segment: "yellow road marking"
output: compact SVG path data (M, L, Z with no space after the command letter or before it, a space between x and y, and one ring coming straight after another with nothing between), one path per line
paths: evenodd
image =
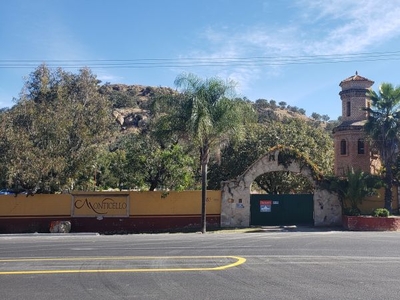
M144 260L167 259L216 259L227 258L237 260L233 263L215 267L193 268L164 268L156 269L152 268L148 269L144 268L122 269L91 269L85 270L81 269L59 270L34 270L12 271L0 271L0 275L15 275L38 274L57 274L80 273L112 273L147 272L171 272L194 271L219 271L238 266L244 263L246 259L242 257L234 256L164 256L160 257L144 256L140 257L134 256L125 256L121 257L89 257L43 258L28 258L6 259L0 259L0 262L29 262L52 261L75 261L118 260Z

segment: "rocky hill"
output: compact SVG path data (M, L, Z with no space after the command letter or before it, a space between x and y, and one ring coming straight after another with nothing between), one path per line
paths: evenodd
M150 103L152 98L163 95L173 95L177 93L176 91L168 87L154 87L139 85L111 84L105 84L100 88L100 92L108 97L112 103L113 109L113 116L120 127L122 131L129 130L140 130L145 128L150 116Z
M152 99L164 95L175 95L179 92L169 87L155 87L139 85L113 84L105 84L100 88L100 92L108 97L112 103L113 109L113 116L120 127L122 131L139 131L145 128L150 118L150 104ZM307 117L304 110L288 105L276 105L274 100L259 99L251 103L258 115L258 121L263 123L271 120L285 122L291 119L295 118L316 123L320 126L325 127L329 130L334 122L327 122Z

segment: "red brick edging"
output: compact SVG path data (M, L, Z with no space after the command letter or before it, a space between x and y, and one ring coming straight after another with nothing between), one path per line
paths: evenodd
M355 231L400 231L400 217L383 217L361 216L343 216L343 227L348 230Z

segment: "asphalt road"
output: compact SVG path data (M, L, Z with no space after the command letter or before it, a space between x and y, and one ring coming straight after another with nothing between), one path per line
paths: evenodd
M107 236L93 235L0 235L0 299L62 299L282 299L400 299L400 232L365 232L315 231L301 230L291 232L267 230L255 233L155 234Z

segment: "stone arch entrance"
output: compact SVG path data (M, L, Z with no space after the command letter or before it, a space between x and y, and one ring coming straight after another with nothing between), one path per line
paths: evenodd
M308 179L313 185L315 189L313 198L314 202L314 226L336 226L341 224L341 206L337 196L319 187L318 181L321 177L319 171L311 164L309 160L293 149L285 147L277 147L272 149L266 154L253 163L242 175L232 180L222 182L221 221L221 227L248 227L250 224L250 191L252 183L258 176L269 172L286 171L300 173Z

